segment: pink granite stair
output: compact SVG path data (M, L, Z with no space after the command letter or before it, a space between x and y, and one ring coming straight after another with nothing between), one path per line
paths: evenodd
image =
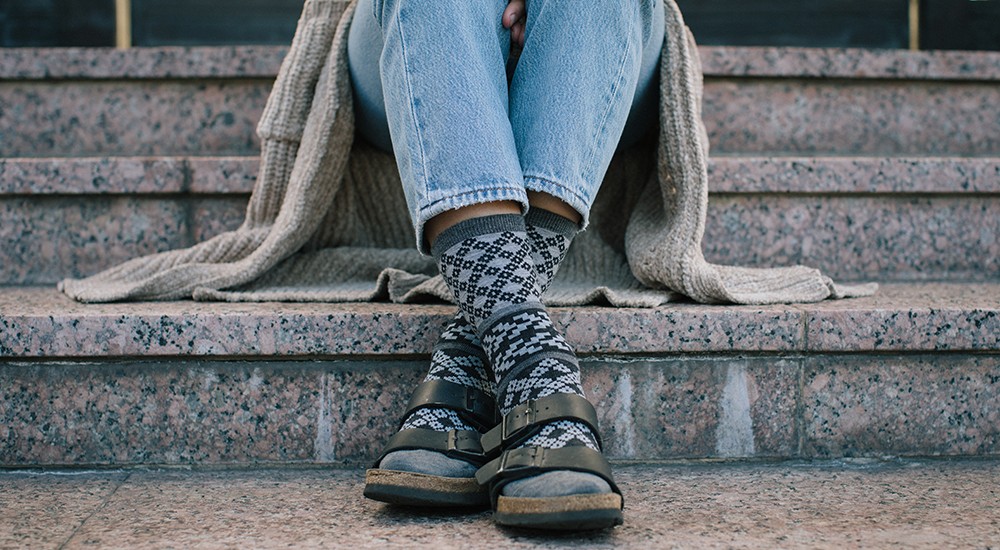
M704 249L711 261L743 265L808 264L844 281L1000 281L1000 149L996 130L1000 125L1000 54L975 52L928 53L764 48L702 48L707 80L705 115L716 155L710 165L713 190ZM261 47L110 50L0 50L0 211L7 222L0 229L0 285L49 285L66 276L86 276L136 256L190 245L239 225L256 172L254 127L285 49Z
M849 155L1000 155L1000 137L995 130L1000 124L1000 54L979 52L874 52L862 50L821 50L714 47L700 50L705 61L706 86L704 115L714 150L719 153ZM232 48L168 48L122 52L102 50L0 50L0 128L10 129L0 141L0 157L175 155L225 155L253 153L258 146L253 132L284 48L236 47Z
M371 459L394 427L411 386L422 377L434 338L455 310L452 306L425 305L154 302L90 305L73 302L49 288L10 288L0 291L0 465L332 463L361 464ZM644 461L680 458L811 458L855 456L983 456L1000 454L1000 288L995 284L886 285L876 297L814 304L759 307L674 304L655 309L623 310L596 307L553 309L553 318L582 357L585 390L599 410L611 458Z
M991 456L1000 454L1000 215L1000 54L744 48L702 48L707 78L705 114L715 152L710 164L713 187L705 240L705 255L713 261L751 265L810 264L842 280L876 280L887 284L876 298L760 308L676 303L653 310L555 309L554 318L583 356L586 390L598 406L613 459L649 461L677 458L794 458L910 456ZM144 303L83 305L55 292L54 282L66 276L85 276L138 255L190 245L239 225L257 171L255 125L284 48L237 47L112 50L0 50L0 297L0 466L73 465L366 463L394 428L399 405L424 371L432 340L454 310L445 305Z
M705 255L714 262L748 265L811 265L843 281L998 281L1000 271L1000 157L778 157L722 156L711 159L710 174L713 188L704 243ZM31 285L52 284L66 276L83 277L139 255L188 246L240 225L256 175L257 159L252 157L89 157L81 158L0 158L0 211L9 223L0 228L0 284Z

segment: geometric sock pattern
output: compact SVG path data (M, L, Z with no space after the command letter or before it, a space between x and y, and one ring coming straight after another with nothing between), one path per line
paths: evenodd
M465 316L474 327L479 327L493 315L499 308L523 304L529 301L538 302L538 296L530 248L523 230L519 232L503 231L466 239L442 252L438 259L442 274Z
M537 278L539 282L540 294L544 293L555 276L559 266L565 257L571 243L578 230L577 224L554 213L536 207L529 210L525 218L525 223L529 242L532 249L532 258Z
M490 396L494 395L492 379L486 367L487 361L478 338L469 324L460 318L456 318L448 325L436 344L432 356L430 369L423 381L443 380L468 387L476 388ZM475 430L476 428L461 419L455 410L438 407L421 407L413 412L404 421L400 429L421 428L438 431L463 430Z
M524 401L558 393L583 395L578 364L572 349L555 328L540 301L533 260L533 253L523 218L516 216L491 216L462 222L441 234L435 243L434 252L440 271L466 317L474 325L488 357L497 383L497 401L503 415ZM584 445L597 450L596 440L588 428L576 422L554 422L546 427L528 443L553 449L573 445Z
M492 375L488 372L485 353L473 326L459 313L448 325L436 343L431 360L429 372L423 381L443 380L469 387L474 387L494 397L494 383ZM540 294L545 292L554 277L576 231L576 225L566 219L541 209L533 208L526 217L526 227ZM410 414L403 422L401 429L420 428L442 431L475 429L464 421L453 410L436 407L423 407ZM527 387L519 392L525 395L542 392L547 395L564 392L572 384L553 384L544 382L544 377L525 384L541 384L545 387Z

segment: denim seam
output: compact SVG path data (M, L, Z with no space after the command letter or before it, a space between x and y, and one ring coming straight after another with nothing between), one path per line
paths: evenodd
M455 194L450 194L445 197L439 198L420 207L420 211L426 211L443 202L450 201L472 195L480 195L496 191L508 190L515 191L523 191L522 187L511 185L501 185L489 187L479 187L474 190Z
M532 180L545 183L557 187L578 200L582 205L588 205L591 201L591 200L581 195L573 188L554 180L548 178L535 175L531 175L525 174L525 188L534 191L546 192L538 189L532 189L528 184L528 180Z

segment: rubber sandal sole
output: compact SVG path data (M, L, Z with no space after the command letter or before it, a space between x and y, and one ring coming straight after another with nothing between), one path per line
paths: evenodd
M579 531L605 529L623 523L622 508L622 497L614 493L593 495L580 495L544 498L499 497L494 515L495 522L500 525L521 528L568 531Z
M397 505L429 507L488 507L490 503L488 492L476 482L474 478L453 478L410 472L379 469L369 469L366 473L364 496L373 500Z

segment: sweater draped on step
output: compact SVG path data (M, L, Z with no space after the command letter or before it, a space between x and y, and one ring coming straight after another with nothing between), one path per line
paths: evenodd
M262 144L260 170L242 226L194 246L137 258L83 279L64 279L57 288L82 303L133 300L305 301L338 302L389 300L396 302L426 301L428 297L452 299L432 260L413 249L414 236L393 157L355 139L351 88L347 64L347 38L356 2L344 6L343 0L307 0L291 47L281 67L257 130ZM552 306L606 303L621 307L654 307L684 296L703 303L772 304L872 295L877 285L842 286L809 267L749 268L706 263L701 249L708 199L708 139L701 117L702 73L695 44L674 1L665 0L666 36L661 56L658 139L616 155L592 209L590 228L576 239L544 301Z

